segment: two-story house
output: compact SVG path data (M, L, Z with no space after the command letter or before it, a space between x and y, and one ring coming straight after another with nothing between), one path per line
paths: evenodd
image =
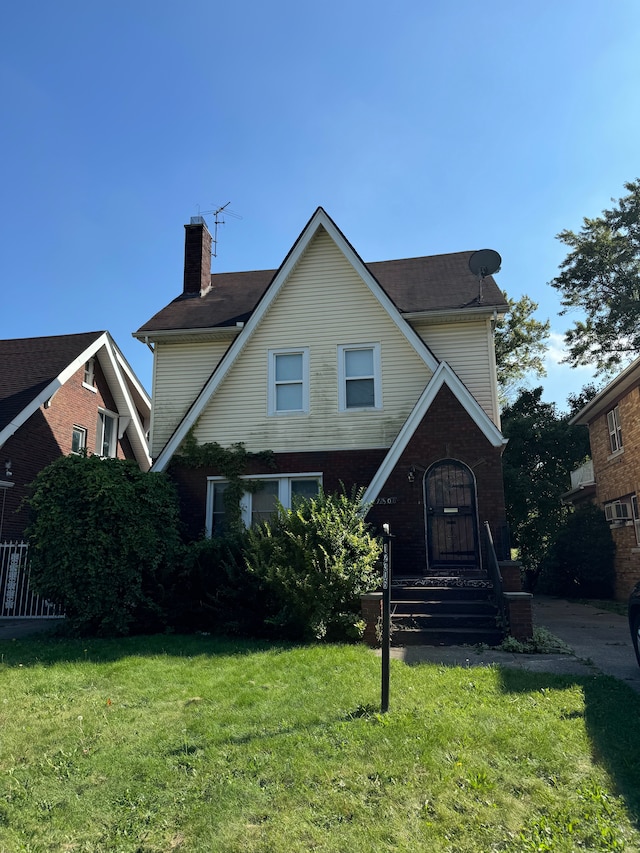
M102 456L134 459L145 472L150 466L147 439L151 408L149 397L108 332L99 331L77 334L5 340L0 341L0 541L22 540L29 514L22 504L28 486L39 471L61 455L85 452Z
M457 579L482 571L481 526L488 521L499 541L505 525L501 456L506 441L500 431L493 333L496 320L508 307L492 276L479 278L469 270L470 252L365 263L322 207L317 209L277 270L211 274L211 236L200 216L186 226L183 292L133 334L154 349L151 437L152 471L170 470L180 489L183 518L193 536L214 534L223 520L225 479L219 470L171 464L189 433L201 444L213 441L226 448L239 441L250 451L272 451L275 467L254 459L246 473L263 487L244 496L243 512L246 522L266 517L278 501L290 507L298 495L364 486L369 519L375 526L388 522L394 535L394 574L418 579L436 575Z
M632 588L640 579L640 509L638 505L640 490L640 359L636 359L616 377L573 418L571 423L588 425L592 459L572 475L572 489L563 498L577 505L583 499L593 499L601 506L610 525L616 547L615 562L616 579L615 598L626 600Z

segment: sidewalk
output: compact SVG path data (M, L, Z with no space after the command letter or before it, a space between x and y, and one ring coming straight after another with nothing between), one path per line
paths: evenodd
M473 646L414 646L391 648L392 657L410 664L429 662L466 667L496 665L564 675L592 675L603 674L615 676L640 693L640 669L637 665L626 618L602 609L565 600L539 596L534 596L534 625L545 628L572 648L572 654L532 655L512 653L490 649L479 651Z

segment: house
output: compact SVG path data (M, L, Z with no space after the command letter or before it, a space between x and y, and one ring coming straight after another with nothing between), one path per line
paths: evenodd
M148 470L151 462L147 443L151 406L150 399L108 332L99 331L78 334L5 340L0 341L0 511L0 542L22 539L28 520L28 511L21 506L28 485L39 471L59 456L83 452L104 456L136 460L142 470Z
M616 547L615 564L615 598L626 601L632 588L640 579L640 514L638 504L640 489L640 359L636 359L604 388L572 418L571 423L588 425L592 459L572 474L571 489L563 499L576 505L586 500L594 500L604 511L609 522Z
M179 454L186 437L227 447L241 442L249 452L272 451L273 461L253 459L245 474L262 487L245 495L242 511L247 524L271 512L277 500L289 507L299 495L312 495L321 483L325 491L364 486L369 521L378 527L387 522L394 536L394 576L427 581L437 575L462 584L465 578L487 578L481 532L488 521L498 544L504 543L505 517L501 459L505 443L500 428L493 334L496 320L508 307L492 276L480 278L469 271L470 252L365 263L322 207L318 207L278 269L211 274L211 237L201 216L185 226L185 260L183 292L133 334L155 350L151 440L153 471L170 471L178 486L184 521L192 536L215 533L224 522L224 475L214 467L190 467Z

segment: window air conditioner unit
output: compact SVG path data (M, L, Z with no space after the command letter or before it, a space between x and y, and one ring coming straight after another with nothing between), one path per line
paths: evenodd
M631 516L629 504L616 502L617 503L612 503L605 506L605 516L607 520L611 522L630 519Z

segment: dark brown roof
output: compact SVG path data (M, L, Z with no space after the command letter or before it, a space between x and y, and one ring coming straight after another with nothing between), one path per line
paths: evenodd
M468 262L472 251L370 263L365 264L401 313L441 311L478 307L506 309L505 298L491 276L484 278L482 303L478 302L479 288L478 278L469 271ZM180 295L143 325L135 334L140 335L152 331L207 328L235 325L238 321L246 322L278 270L211 274L212 290L203 297L196 295Z
M29 403L73 361L99 337L105 333L101 331L67 335L4 340L0 340L0 430L4 429Z

